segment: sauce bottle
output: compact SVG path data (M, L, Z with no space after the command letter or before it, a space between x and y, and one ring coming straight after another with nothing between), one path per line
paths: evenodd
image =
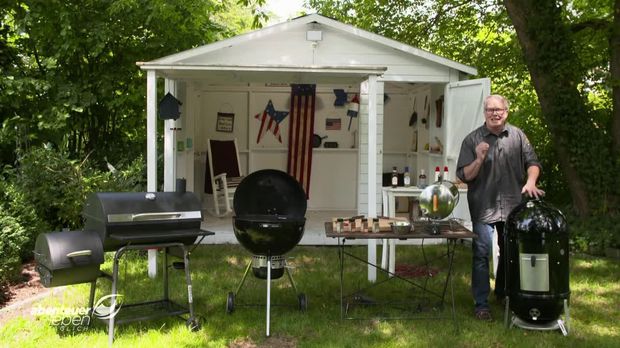
M427 180L426 176L425 171L426 170L422 169L420 170L420 174L418 178L418 184L417 186L422 189L426 187L427 185Z
M411 184L411 180L409 171L409 167L405 167L404 178L403 176L404 185L405 187L409 187Z
M397 167L394 166L392 172L391 184L392 188L396 188L398 185L398 176Z

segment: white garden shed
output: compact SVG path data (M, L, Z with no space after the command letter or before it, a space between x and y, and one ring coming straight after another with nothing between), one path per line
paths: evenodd
M261 123L254 115L261 114L270 100L277 111L289 111L292 84L316 84L316 99L314 115L314 133L338 144L336 148L314 148L312 155L312 167L308 210L352 210L370 217L381 215L382 173L390 172L395 165L401 173L408 166L414 179L422 168L430 175L436 166L448 166L451 180L455 178L455 167L461 142L465 135L483 123L483 98L490 93L490 80L469 78L477 73L476 69L413 47L316 14L311 14L258 30L151 61L137 63L147 74L147 143L148 191L157 191L157 105L163 93L157 92L157 78L165 78L165 92L170 92L182 103L180 119L164 121L164 191L173 191L177 177L187 179L187 190L202 194L204 190L205 160L207 139L237 139L243 172L247 174L265 168L287 170L288 117L280 123L282 143L272 134L265 134L257 141ZM356 118L349 118L348 113L355 95L359 98L359 112ZM337 90L347 94L345 105L336 105ZM218 126L218 115L233 115L223 128ZM205 209L209 210L210 199L203 198ZM375 246L369 244L369 253L374 258Z
M183 104L179 120L166 120L164 138L164 191L173 191L176 178L187 178L187 190L202 193L204 185L206 139L237 139L240 149L241 165L245 173L267 168L286 170L288 124L286 117L280 125L283 143L268 134L256 141L261 123L253 117L262 111L270 99L276 110L289 110L291 84L316 84L315 133L338 144L338 148L314 148L308 208L312 210L354 210L370 216L380 215L382 174L395 166L401 171L408 165L414 178L421 168L430 174L436 166L449 166L452 179L461 141L465 135L483 122L482 98L490 93L489 79L466 80L477 73L476 69L410 46L316 14L311 14L245 34L151 61L137 63L147 73L148 191L157 191L157 109L158 101L157 78L165 78L165 92L170 92ZM348 96L359 95L360 108L358 117L351 119L346 115L351 103L335 106L335 90L343 90ZM218 130L216 126L218 113L234 114L232 129Z

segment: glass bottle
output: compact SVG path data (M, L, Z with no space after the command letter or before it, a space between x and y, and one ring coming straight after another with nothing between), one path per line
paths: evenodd
M392 172L391 184L392 188L396 188L398 185L398 175L397 168L398 167L394 166Z
M420 171L420 174L418 178L418 184L417 186L422 189L426 187L427 185L427 179L424 168L423 170L422 168Z
M404 186L407 187L409 187L411 184L411 180L409 170L409 169L408 165L405 169L403 177Z

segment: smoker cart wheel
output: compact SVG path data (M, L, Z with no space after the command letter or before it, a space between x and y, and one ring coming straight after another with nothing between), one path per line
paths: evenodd
M298 296L299 306L300 311L305 312L307 309L307 298L305 294L304 293L300 293Z
M201 325L198 319L192 317L187 320L186 325L189 330L193 332L196 332L200 330L201 326Z
M233 292L229 292L228 295L227 300L226 311L229 315L230 314L234 311L234 307L235 295Z
M179 270L184 270L185 268L185 263L183 262L173 262L172 265L174 269Z

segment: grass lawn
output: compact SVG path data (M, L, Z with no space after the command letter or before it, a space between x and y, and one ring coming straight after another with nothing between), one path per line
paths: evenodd
M466 245L457 245L454 275L454 289L459 330L456 332L452 319L378 320L340 320L340 289L338 249L334 247L297 247L287 255L297 287L308 297L308 310L304 313L298 310L298 301L285 276L272 283L272 303L291 306L273 306L271 313L271 337L265 337L265 306L240 306L244 304L264 304L266 291L265 282L250 275L238 297L234 313L226 314L227 293L235 290L251 257L238 245L200 246L193 252L191 262L195 311L202 321L201 330L191 333L177 317L117 326L115 346L130 347L399 347L619 347L620 338L620 263L616 260L579 255L572 255L570 268L571 284L571 333L565 338L558 331L529 331L517 328L505 329L503 323L503 307L493 303L494 322L480 322L473 319L473 304L469 289L471 260L470 248ZM68 316L39 315L35 319L15 318L0 328L0 347L107 347L107 327L98 321L86 328L78 325L65 325L74 331L65 332L54 320L72 318ZM121 280L119 291L126 303L160 298L162 292L161 279L152 280L145 276L146 259L136 252L127 256L121 264ZM75 285L67 288L61 299L49 298L38 304L40 309L87 307L89 285ZM372 289L370 296L399 300L410 295L399 282L391 281ZM347 260L347 288L366 287L366 265ZM183 272L172 269L170 282L172 298L182 302L186 299ZM403 247L398 248L398 264L417 265L421 263L420 247ZM429 286L438 286L446 268L438 264L436 277L430 280ZM446 246L431 246L424 249L431 258L441 254ZM109 282L100 279L97 298L109 292ZM365 259L366 247L347 247L351 252ZM105 267L109 270L111 264L109 255ZM368 309L360 309L356 313L367 314ZM442 314L449 315L448 305Z

